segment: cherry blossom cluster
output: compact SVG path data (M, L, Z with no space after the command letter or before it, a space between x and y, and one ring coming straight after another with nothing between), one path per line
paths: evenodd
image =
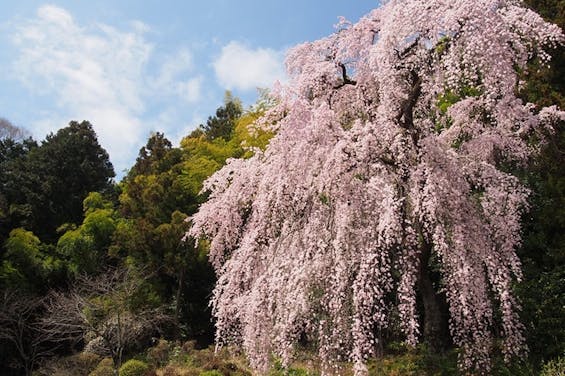
M524 351L523 329L518 317L519 306L512 292L512 283L521 278L520 263L515 251L520 244L520 216L527 207L528 192L505 166L525 164L537 150L529 140L543 133L565 114L553 106L539 110L517 98L518 70L527 70L527 62L535 56L548 63L548 50L564 40L561 30L515 0L391 0L353 24L341 19L333 36L296 46L286 58L290 83L276 87L277 103L257 125L277 131L266 150L248 159L233 159L204 184L211 197L193 217L189 236L210 240L210 258L219 277L212 301L218 345L233 343L243 346L254 368L266 372L274 355L289 365L300 342L317 345L325 374L331 374L341 361L353 361L356 376L367 374L366 362L380 344L378 333L399 316L407 343L414 345L421 340L421 316L416 301L425 248L439 264L443 292L449 307L449 327L454 343L461 348L460 368L488 374L495 326L499 327L504 353L508 359Z

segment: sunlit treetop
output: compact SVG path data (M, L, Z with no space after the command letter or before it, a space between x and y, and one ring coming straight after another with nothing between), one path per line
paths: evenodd
M190 236L210 238L210 258L219 276L213 299L218 344L234 342L242 344L253 366L266 371L272 353L290 363L296 342L305 338L316 344L327 374L338 360L354 360L356 375L366 374L365 361L376 352L379 329L388 326L393 315L398 314L406 341L413 346L426 334L415 302L431 258L440 266L442 288L449 307L449 333L460 350L460 368L488 373L496 326L506 360L526 350L511 283L521 277L521 266L514 249L520 244L520 216L527 207L527 191L509 171L512 166L523 166L539 147L539 142L556 121L565 117L556 107L536 108L516 97L522 84L518 78L533 57L549 64L548 50L563 42L562 31L516 1L474 0L389 1L354 24L341 19L333 36L294 47L286 60L291 82L276 88L277 103L257 124L278 132L265 150L248 159L233 159L204 184L211 197L193 218Z

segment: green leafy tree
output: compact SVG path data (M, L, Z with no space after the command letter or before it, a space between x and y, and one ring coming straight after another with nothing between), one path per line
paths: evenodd
M31 230L47 243L54 243L58 237L56 230L63 223L81 223L83 214L82 202L90 191L111 191L114 172L107 153L99 144L91 123L84 121L79 123L72 120L69 126L61 129L55 134L49 134L39 147L32 147L28 152L4 165L5 169L2 174L1 192L9 206L10 224L11 228L22 227Z
M525 81L525 85L521 91L522 97L529 102L537 104L539 106L549 106L555 104L561 109L565 108L565 49L562 45L551 51L552 58L551 67L543 66L537 56L531 63L534 69L529 69L529 75L524 77ZM524 2L547 20L558 25L561 29L565 29L565 3L561 0L527 0Z
M41 250L41 243L38 237L31 232L21 228L18 228L11 231L8 239L5 244L6 252L0 270L0 278L6 287L21 288L29 291L37 290L41 285L44 279L45 274L44 265L44 256Z
M187 265L181 254L187 253L182 244L182 238L187 226L185 219L187 215L197 204L195 197L198 193L188 192L183 186L181 177L183 173L185 152L178 148L172 148L170 142L162 134L158 133L150 136L146 146L141 149L135 165L121 185L121 193L119 199L119 212L121 217L116 223L116 228L109 254L116 259L127 259L130 264L148 271L151 275L147 282L145 291L149 299L155 299L163 304L172 303L178 319L180 315L179 296L185 302L181 289L186 280L190 278L187 274ZM206 311L206 305L202 304L202 311ZM210 283L202 281L206 286Z
M209 140L204 134L198 137L187 137L181 141L181 146L186 154L185 160L183 167L182 176L180 177L184 190L190 194L193 198L197 198L202 188L203 181L214 172L224 165L226 160L231 157L242 154L242 150L240 146L222 139Z
M134 167L120 185L119 210L121 218L117 221L110 252L111 256L120 259L127 259L131 265L148 270L152 276L148 282L149 286L147 293L161 302L170 304L181 327L183 335L197 339L204 344L210 342L212 338L208 300L216 277L206 258L207 247L196 248L189 242L184 242L183 238L188 226L187 219L207 197L201 193L202 182L225 163L228 158L245 156L254 147L264 147L271 136L262 130L251 130L250 126L268 106L264 104L242 114L240 101L228 93L224 103L207 123L183 139L179 148L175 148L161 133L152 134L144 147L140 151Z
M93 274L100 270L106 263L108 250L111 244L112 237L116 229L117 223L117 216L110 202L104 199L100 193L96 192L91 192L84 201L84 219L82 224L77 229L73 226L60 237L57 244L57 251L60 256L67 261L67 267L73 275L77 275L81 273Z
M33 233L22 228L16 228L11 231L8 239L4 245L5 252L0 267L0 286L4 288L9 288L21 290L29 294L41 294L45 292L49 286L65 284L66 276L66 263L57 255L53 246L41 242L39 238Z
M231 137L227 139L219 138L210 139L205 132L196 131L181 141L181 147L185 154L183 166L182 184L185 190L189 192L201 202L206 196L197 197L201 190L203 181L225 164L228 158L250 157L256 148L264 150L274 133L260 127L254 127L254 123L260 119L262 115L272 104L264 94L256 106L243 113L233 123L230 131Z
M38 155L34 156L39 161L38 165L43 167L43 174L47 184L43 195L49 203L49 207L45 207L45 201L40 213L48 213L45 224L56 227L63 223L81 223L83 211L82 202L89 192L109 190L111 186L111 179L115 175L107 153L99 144L95 133L90 123L86 121L80 123L72 121L69 126L60 130L54 135L49 135L38 150Z
M171 160L169 154L172 148L172 143L165 137L163 133L157 132L149 137L147 144L140 149L136 162L129 174L130 176L134 176L142 174L150 174L155 171L164 171L171 167L167 162Z
M21 141L19 141L9 138L0 139L0 163L4 163L10 161L20 158L24 156L32 149L38 146L36 142L32 138L28 138Z
M193 243L182 240L188 228L187 215L176 210L172 215L169 223L159 225L153 232L154 238L163 251L163 265L166 269L166 273L174 279L176 284L172 302L175 310L174 314L179 323L185 337L192 338L203 344L211 343L213 339L213 331L211 327L211 314L208 304L208 300L215 282L215 274L207 258L207 249L202 246L198 247Z
M26 159L31 150L38 147L36 142L30 138L20 141L9 138L0 138L0 245L4 243L7 238L10 231L18 226L31 227L32 209L31 205L26 202L26 191L25 187L19 187L13 182L20 180L26 169Z

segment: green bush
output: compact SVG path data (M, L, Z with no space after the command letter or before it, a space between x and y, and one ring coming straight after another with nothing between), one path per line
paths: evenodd
M407 354L391 356L386 356L369 363L368 366L370 375L387 375L410 376L414 376L423 373L419 364L420 359L418 355L411 353L407 353Z
M135 359L131 359L126 362L120 367L119 372L119 376L142 376L149 370L149 366L145 362Z
M406 345L400 342L391 342L386 348L386 355L370 360L368 366L370 375L388 375L403 376L432 375L453 376L461 374L457 368L457 354L454 350L442 354L438 354L430 351L428 347L424 344L419 345L416 349L409 350Z
M170 348L168 352L168 359L169 364L181 366L193 366L193 360L190 354L184 351L184 347L176 346Z
M220 371L216 370L207 370L209 371L204 371L199 374L199 376L223 376L223 375Z
M301 367L293 366L286 368L283 366L279 360L274 363L273 367L269 373L269 376L311 376L315 374L306 369Z
M565 357L560 357L547 362L543 367L540 376L564 376L565 374Z
M288 369L271 371L270 376L312 376L313 374L307 370L302 368L289 367Z

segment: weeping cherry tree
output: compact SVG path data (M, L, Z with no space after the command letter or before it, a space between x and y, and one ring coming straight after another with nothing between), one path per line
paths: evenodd
M211 197L192 218L191 237L210 239L210 258L219 277L212 299L218 345L233 343L243 346L253 367L265 371L273 354L289 365L298 342L306 338L317 346L325 374L339 361L352 360L356 376L367 374L366 360L375 354L380 331L396 316L408 345L439 336L441 329L441 296L448 309L450 338L460 350L460 369L488 374L493 344L498 341L507 360L525 351L518 303L512 292L513 283L521 278L521 265L515 251L520 242L520 217L527 208L528 191L510 171L524 166L539 149L540 141L564 115L557 107L537 108L517 98L531 59L549 63L548 51L564 41L562 31L516 0L391 0L353 24L341 19L332 36L295 47L287 56L288 83L274 89L278 102L257 125L277 132L267 148L248 159L233 159L204 184ZM441 277L432 280L431 264Z

